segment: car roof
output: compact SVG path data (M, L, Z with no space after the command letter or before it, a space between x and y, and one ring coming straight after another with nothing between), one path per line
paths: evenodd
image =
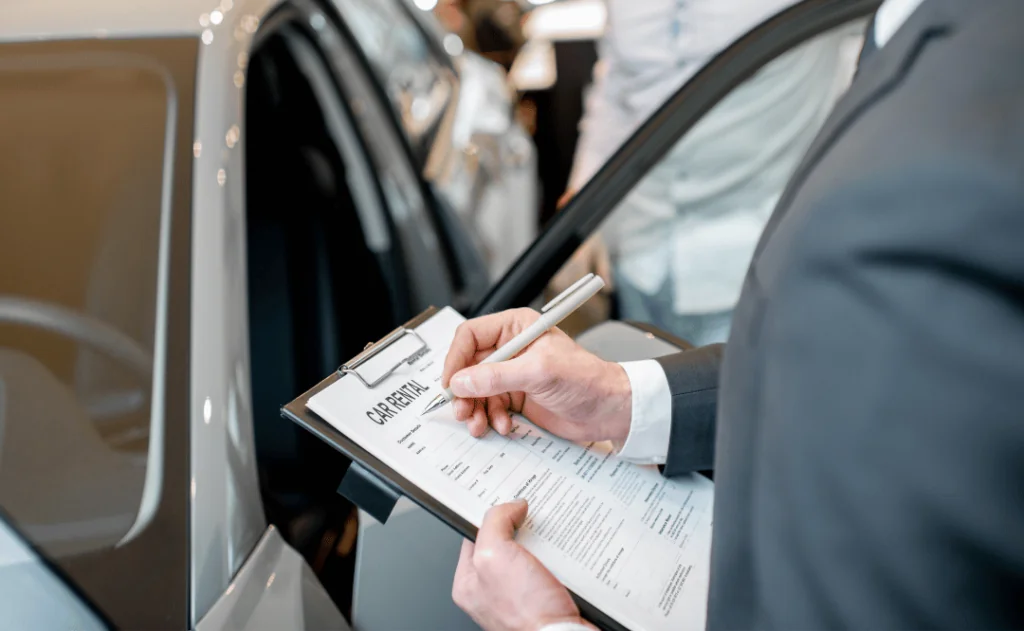
M0 5L0 41L17 41L106 37L119 38L199 35L210 23L210 16L215 12L242 11L262 17L270 7L277 4L280 0L78 0L1 0Z

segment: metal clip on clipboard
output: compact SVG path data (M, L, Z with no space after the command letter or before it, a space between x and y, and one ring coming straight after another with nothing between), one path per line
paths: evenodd
M404 365L409 365L429 351L429 346L415 330L411 322L396 329L377 342L368 344L361 353L338 368L338 375L353 375L369 389L373 389ZM402 494L360 463L353 459L343 477L336 491L382 524L386 522ZM401 358L375 378L366 376L358 371L362 366L407 336L413 336L419 343L416 349ZM433 314L434 310L429 310L422 315Z
M308 400L341 379L353 373L368 389L383 382L383 377L368 375L365 369L369 360L408 336L419 342L416 348L402 354L384 377L394 373L400 366L410 363L430 348L414 330L439 312L435 307L430 307L375 344L370 344L358 355L314 386L281 408L282 416L297 424L345 456L351 462L336 491L381 523L385 523L399 498L403 496L439 517L463 536L472 538L476 531L474 526L412 482L396 472L342 432L307 408Z
M368 388L372 389L404 365L410 364L430 350L429 347L419 334L413 329L403 326L394 330L386 337L375 343L368 344L361 353L338 369L339 374L353 374ZM407 335L412 335L419 343L419 347L413 352L399 361L374 380L368 381L357 369Z

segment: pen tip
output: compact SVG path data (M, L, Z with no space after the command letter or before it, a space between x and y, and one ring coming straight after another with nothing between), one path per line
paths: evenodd
M422 413L422 415L427 414L437 409L442 406L445 402L443 395L438 395L428 404Z

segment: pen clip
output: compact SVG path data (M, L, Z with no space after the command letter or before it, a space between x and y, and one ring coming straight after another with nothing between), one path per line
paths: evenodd
M592 279L596 275L593 273L589 273L578 280L541 308L541 313L545 313L564 301Z

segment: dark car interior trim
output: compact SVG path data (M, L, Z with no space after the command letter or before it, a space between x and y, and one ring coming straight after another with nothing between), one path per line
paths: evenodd
M394 131L402 141L402 146L407 155L409 163L417 166L419 170L416 175L420 185L421 194L427 206L428 214L441 238L442 249L448 273L452 280L456 291L460 291L466 286L466 280L463 276L458 264L450 221L458 221L456 217L445 218L452 213L443 207L422 176L422 170L427 152L422 157L416 154L386 93L380 82L376 80L376 73L361 47L356 44L356 40L343 16L339 12L338 7L333 3L320 0L293 0L293 5L299 10L308 15L313 11L320 11L329 16L334 26L344 37L349 51L359 62L365 74L375 79L371 82L379 102L386 104L387 116L392 123ZM422 30L421 24L416 20L416 27ZM448 108L455 107L456 103L449 103ZM424 38L429 39L425 32Z
M260 476L260 490L268 522L277 526L287 542L304 556L323 581L322 568L315 560L327 530L346 520L350 508L334 491L348 461L312 436L276 416L278 407L330 371L391 321L402 321L409 313L407 266L379 176L371 166L365 175L352 167L350 151L369 164L370 148L319 47L323 42L310 31L310 16L285 3L264 20L251 47L246 95L246 224L250 368L254 435ZM368 178L365 191L377 201L362 210L374 214L388 237L382 249L370 249L363 217L357 210L352 178ZM337 112L351 124L353 148L344 148L330 121ZM345 595L324 582L340 609L346 609ZM353 295L366 304L363 309L347 310ZM333 82L325 94L319 79L326 75Z

